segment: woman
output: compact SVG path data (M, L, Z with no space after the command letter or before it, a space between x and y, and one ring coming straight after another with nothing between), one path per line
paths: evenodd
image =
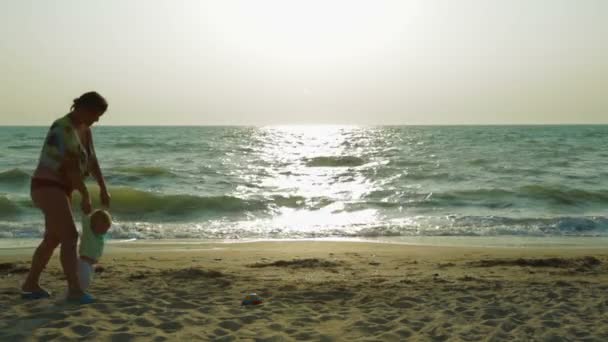
M43 240L34 253L30 271L22 287L22 297L26 299L48 298L51 294L39 286L40 274L46 266L56 247L60 245L60 259L68 284L68 300L77 301L84 304L93 302L93 298L80 288L77 271L77 246L78 236L71 208L71 193L77 189L82 196L81 209L85 214L91 212L91 201L84 180L90 171L96 179L100 188L100 199L103 206L109 207L110 197L96 157L90 128L107 110L108 104L102 96L95 92L88 92L74 100L70 113L55 121L49 130L42 149L39 162L31 181L31 195L34 205L42 210L45 220L45 230Z

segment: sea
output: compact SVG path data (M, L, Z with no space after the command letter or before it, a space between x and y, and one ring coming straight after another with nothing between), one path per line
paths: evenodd
M519 243L575 240L587 244L606 243L608 236L608 125L506 126L340 126L328 125L272 126L121 127L101 125L93 128L96 151L112 197L110 211L115 221L108 238L116 240L164 239L242 241L261 239L381 239L397 241L472 241L485 237L485 241L495 241L507 237ZM41 212L32 205L29 193L30 177L36 165L48 127L5 127L0 127L0 240L39 239L44 231L44 220ZM94 207L100 207L95 180L88 180L94 198ZM74 196L75 222L80 222L79 199Z

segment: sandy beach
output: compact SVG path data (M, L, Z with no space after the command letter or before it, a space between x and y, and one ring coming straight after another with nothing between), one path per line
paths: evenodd
M96 304L82 306L65 303L61 298L64 286L57 252L43 275L43 285L55 293L52 299L25 301L19 298L19 284L27 272L32 248L21 248L6 252L0 259L0 341L78 339L102 341L162 340L273 341L309 340L320 341L361 340L378 341L427 340L439 341L518 340L567 341L608 341L608 249L556 248L502 248L417 246L382 243L312 241L233 243L182 243L166 242L134 242L111 244L98 267L91 291L98 300ZM252 291L263 297L265 303L255 306L241 306L242 297Z

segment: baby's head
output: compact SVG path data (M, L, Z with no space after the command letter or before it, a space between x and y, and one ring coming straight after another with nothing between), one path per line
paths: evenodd
M111 226L112 222L111 215L107 211L103 210L96 210L90 215L91 229L96 235L104 234L108 231Z

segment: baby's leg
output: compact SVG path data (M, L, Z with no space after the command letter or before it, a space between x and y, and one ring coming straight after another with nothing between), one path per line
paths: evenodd
M79 257L78 264L78 273L80 285L81 289L84 291L88 288L91 282L93 275L93 265L92 265L88 262L80 258Z

